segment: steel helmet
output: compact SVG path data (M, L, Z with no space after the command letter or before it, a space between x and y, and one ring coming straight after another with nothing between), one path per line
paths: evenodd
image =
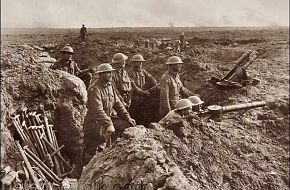
M190 96L188 99L192 102L193 106L199 105L204 103L204 101L203 101L197 96Z
M175 106L177 110L180 110L193 106L192 102L188 99L181 99L177 101L176 106Z
M131 60L131 62L144 62L145 61L142 55L138 54L137 54L133 56Z
M104 64L100 64L97 68L97 72L95 73L100 73L113 71L116 69L113 69L111 65L108 63L102 63Z
M117 53L113 56L112 63L120 63L127 60L128 58L129 57L122 53Z
M74 52L72 47L68 46L64 46L60 51L61 52L65 52L72 53L73 55Z
M163 50L172 50L172 47L168 46Z
M172 56L170 57L169 57L166 63L167 64L178 64L183 63L183 62L180 57L176 56Z

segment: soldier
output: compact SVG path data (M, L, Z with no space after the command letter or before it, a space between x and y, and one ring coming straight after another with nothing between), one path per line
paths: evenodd
M196 113L202 112L203 110L201 109L204 102L205 101L203 101L197 96L190 96L188 99L192 102L193 106L192 104L192 111Z
M112 71L116 70L109 64L105 63L98 66L97 71L99 77L97 81L93 87L89 90L88 95L88 100L87 107L88 109L84 124L84 132L85 152L90 155L94 155L96 150L100 151L104 150L111 135L115 132L113 136L113 142L116 138L121 136L125 128L135 125L135 120L131 118L129 114L123 105L118 96L114 87L111 83L112 79Z
M164 50L166 48L166 44L163 38L161 41L161 45L160 43L159 48L160 50Z
M144 69L142 67L142 63L145 62L145 61L142 55L138 54L137 54L132 57L131 62L133 65L133 67L129 72L130 77L136 86L136 88L133 92L131 105L130 108L130 115L136 120L138 124L147 125L146 120L147 120L145 110L146 110L146 106L145 102L148 98L150 96L150 92L146 91L149 89L153 89L157 84L157 82L155 78ZM141 113L140 110L144 110Z
M167 61L166 65L168 65L168 69L162 76L160 82L160 105L159 112L162 118L163 117L167 114L167 113L175 108L176 103L180 98L181 100L181 96L188 97L194 94L185 88L180 80L179 74L182 62L182 60L177 56L171 56Z
M184 131L184 125L183 123L191 116L192 112L192 107L193 105L191 101L187 99L181 99L177 101L175 109L170 111L167 115L158 122L161 126L165 127L165 128L173 130L176 135L179 136L185 136Z
M185 37L184 32L182 32L179 38L180 42L180 46L182 51L184 50L185 42Z
M150 47L149 44L150 41L147 39L145 41L145 48L149 50Z
M84 24L82 24L82 26L80 30L80 34L82 41L84 41L86 36L87 36L87 30Z
M178 39L175 43L174 50L176 53L180 53L181 51L180 39L179 41Z
M167 46L164 50L164 51L166 54L171 56L174 55L173 48L171 46Z
M91 68L83 70L80 70L77 63L74 61L73 61L72 57L74 53L73 48L69 46L64 46L60 52L62 52L62 57L53 64L50 68L55 69L61 70L69 73L73 75L75 75L84 81L85 84L87 89L88 89L91 83L92 77L92 75L93 69Z
M115 71L113 73L113 83L118 91L118 92L120 96L121 100L126 108L129 108L131 104L132 93L133 91L133 87L135 87L130 78L126 70L125 69L126 59L127 61L128 57L122 53L118 53L114 55L112 60L111 62L114 69L115 67Z

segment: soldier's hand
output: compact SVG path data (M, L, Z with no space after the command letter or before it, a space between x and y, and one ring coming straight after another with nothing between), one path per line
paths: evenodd
M95 72L95 68L91 68L88 70L90 73L94 73Z
M144 96L150 96L151 95L150 92L146 91L144 91L142 92Z
M136 125L136 121L134 119L130 118L129 117L128 122L134 127Z
M129 105L124 102L123 101L123 105L127 111L129 109Z

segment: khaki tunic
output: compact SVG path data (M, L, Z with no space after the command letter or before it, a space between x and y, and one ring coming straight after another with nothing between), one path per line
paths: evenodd
M177 110L171 110L165 117L161 119L158 123L159 124L166 128L171 125L173 124L181 121L181 117L182 118L184 117L175 111Z
M133 85L131 80L126 70L122 69L120 69L115 71L114 70L112 78L114 85L118 91L118 94L121 99L121 101L130 106L131 102L133 86L132 88L132 84Z
M85 143L86 147L90 147L94 150L97 145L97 140L99 144L105 141L104 137L100 137L99 133L102 126L107 127L113 124L111 117L115 115L115 110L119 117L123 119L128 121L130 117L129 114L123 105L116 93L116 91L111 83L104 84L99 79L94 86L88 91L88 98L87 107L88 109L84 124L84 133Z
M184 87L182 83L178 74L174 74L169 71L167 71L162 75L160 83L160 107L159 112L163 118L169 111L175 109L176 102L182 98L184 95L184 99L195 94L191 92Z
M80 71L81 71L76 62L71 59L66 60L61 58L62 59L57 60L51 67L51 68L56 70L56 69L67 72L73 75L78 75Z
M129 71L130 77L134 82L136 86L142 90L146 90L152 87L157 85L157 82L155 78L149 73L144 69L140 69L142 70L140 71L133 69Z

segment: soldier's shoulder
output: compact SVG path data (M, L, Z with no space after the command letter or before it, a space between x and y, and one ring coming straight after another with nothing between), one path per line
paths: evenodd
M146 69L142 69L142 73L147 75L151 75L150 74Z
M97 81L93 86L92 85L88 91L88 93L95 93L100 91L101 87L99 83Z
M169 81L171 77L168 73L169 72L165 72L161 77L161 80L164 81Z

